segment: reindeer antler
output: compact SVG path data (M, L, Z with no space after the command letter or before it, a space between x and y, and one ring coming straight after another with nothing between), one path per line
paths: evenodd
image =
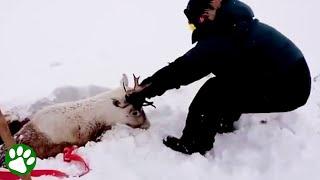
M151 106L155 108L157 107L155 106L153 101L152 103L150 100L150 102L146 100L144 101L142 106Z
M134 81L134 88L132 89L136 90L136 88L140 86L139 82L140 76L136 77L134 73L133 75Z
M126 86L125 88L125 83L123 81L123 86L125 93L127 93Z

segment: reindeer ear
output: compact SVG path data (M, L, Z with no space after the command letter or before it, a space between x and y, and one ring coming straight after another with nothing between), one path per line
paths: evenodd
M120 82L120 86L122 87L123 86L128 87L129 82L128 84L128 78L126 74L123 74L123 76Z

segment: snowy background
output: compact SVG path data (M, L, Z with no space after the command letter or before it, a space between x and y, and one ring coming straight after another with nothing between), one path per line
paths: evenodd
M187 22L182 12L187 4L187 0L164 0L160 1L140 0L135 1L125 0L27 0L0 0L0 109L15 111L24 117L44 105L83 98L118 86L122 73L136 73L144 78L184 53L191 47L191 33L187 27ZM313 0L305 2L295 0L245 0L255 12L257 18L277 28L295 42L303 51L310 66L314 79L312 95L307 105L293 112L280 114L243 115L237 125L238 129L235 133L217 135L214 149L204 157L198 154L187 156L170 150L162 144L162 138L169 134L179 136L184 126L187 107L195 93L205 79L179 90L170 91L163 96L154 99L158 109L146 108L147 114L152 124L149 130L134 130L124 126L118 126L104 135L100 143L89 143L78 151L90 164L91 172L80 179L128 179L132 180L163 179L179 179L190 180L203 179L272 180L289 179L293 180L308 179L320 180L320 77L316 78L320 73L320 52L316 43L320 42L320 26L318 22L320 2ZM78 171L77 167L62 163L62 154L53 159L39 160L36 168L54 168L74 174ZM266 120L268 124L260 124L260 120Z

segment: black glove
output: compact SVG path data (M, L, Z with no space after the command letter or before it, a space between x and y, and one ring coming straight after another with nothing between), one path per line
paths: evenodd
M132 93L125 95L126 101L130 104L132 104L135 109L141 109L144 103L146 98L144 94L142 93L144 92L132 92Z
M151 78L148 78L146 79L139 85L143 87L143 89L139 91L135 91L131 92L125 96L126 100L129 104L132 104L134 108L139 109L143 108L142 107L142 106L146 106L150 105L154 107L153 103L151 102L146 101L146 98L150 98L150 94L152 89L151 84Z

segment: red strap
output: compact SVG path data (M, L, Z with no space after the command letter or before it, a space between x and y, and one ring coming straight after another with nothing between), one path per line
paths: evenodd
M74 161L81 163L82 167L83 165L84 171L79 175L76 176L78 177L82 176L86 174L90 171L89 167L83 159L83 158L78 155L74 153L74 150L78 148L75 146L71 146L73 147L66 147L64 150L63 159L65 162L69 162ZM31 172L31 176L34 177L39 177L44 175L49 176L60 177L58 178L71 177L65 173L57 170L34 170ZM0 171L0 180L16 180L20 179L20 177L13 174L8 171Z
M0 180L16 180L20 179L20 177L15 175L8 171L0 171Z
M79 175L78 176L80 177L86 174L90 171L90 169L86 162L83 159L83 158L78 155L74 153L73 153L76 148L77 150L77 146L71 146L73 147L68 147L64 148L64 154L63 158L65 162L69 162L74 161L81 163L82 167L84 167L84 171Z

